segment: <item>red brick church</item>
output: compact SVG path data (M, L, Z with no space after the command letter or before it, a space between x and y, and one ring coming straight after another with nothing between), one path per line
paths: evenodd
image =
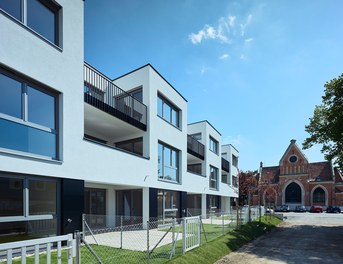
M302 151L296 143L296 140L291 140L290 144L281 158L278 166L266 167L261 163L259 178L260 192L253 195L253 204L259 204L270 205L277 207L283 204L289 204L291 211L297 205L304 205L308 208L313 205L319 205L325 207L331 205L343 206L343 179L342 175L338 169L334 167L330 161L314 162L310 163Z

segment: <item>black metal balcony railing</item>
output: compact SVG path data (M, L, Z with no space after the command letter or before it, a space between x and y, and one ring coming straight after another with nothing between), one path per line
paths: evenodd
M147 122L147 107L141 102L136 99L130 94L121 89L117 86L107 77L85 62L84 67L84 98L85 102L101 110L137 127L145 131L146 131Z
M204 160L204 156L205 146L197 140L192 137L193 136L187 135L187 152L203 160Z
M223 158L221 158L221 164L222 170L227 171L225 172L230 172L230 162Z

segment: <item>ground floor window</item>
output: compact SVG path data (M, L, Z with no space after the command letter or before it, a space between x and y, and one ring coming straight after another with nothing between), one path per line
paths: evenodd
M214 195L207 195L207 206L210 211L218 211L216 210L220 209L220 196Z
M202 199L201 194L187 194L187 205L188 213L192 216L196 216L201 215Z
M92 228L92 227L97 228L106 226L106 190L104 189L92 188L85 188L84 208L84 212L86 215L86 220L89 226Z
M141 188L136 190L124 190L116 191L116 208L117 216L122 218L120 220L121 222L122 220L124 225L141 223L142 221L143 207L142 196L142 192Z
M49 179L45 178L12 174L4 174L0 173L0 234L13 234L41 236L48 235L54 235L58 233L57 226L57 216L59 213L59 201L58 197L59 181L55 179Z
M158 211L158 218L161 219L166 220L180 217L180 193L176 191L175 191L158 190Z

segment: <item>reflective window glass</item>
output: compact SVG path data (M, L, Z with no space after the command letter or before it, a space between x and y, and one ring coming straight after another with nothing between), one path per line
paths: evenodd
M52 96L42 92L29 86L28 86L27 90L28 96L28 121L53 129L55 129L55 98Z
M5 75L0 73L0 94L1 92L0 101L0 113L3 113L17 118L21 118L22 106L22 86L21 82L19 82Z
M166 100L160 97L158 97L158 102L157 107L158 115L171 124L177 127L180 127L179 119L180 111L173 105Z
M7 12L9 14L16 18L16 19L21 20L21 0L1 0L0 3L0 8Z
M56 160L56 135L48 132L37 129L3 119L0 118L0 147L14 150L27 152L31 153L50 157Z
M52 214L56 214L57 208L57 183L52 181L34 180L29 180L29 215L37 215Z
M0 217L9 216L23 216L23 180L15 178L6 178L0 177Z
M50 41L57 44L56 33L56 13L47 6L38 0L27 0L27 25L41 35Z

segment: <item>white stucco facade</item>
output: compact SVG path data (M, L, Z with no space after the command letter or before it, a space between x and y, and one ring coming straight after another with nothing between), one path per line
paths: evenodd
M56 136L56 157L50 157L19 149L12 148L0 140L0 180L10 184L13 179L19 179L25 194L22 203L24 208L13 215L0 216L0 224L5 223L51 219L56 220L55 233L65 233L80 228L81 212L107 215L106 222L109 226L113 215L127 214L141 217L146 220L150 217L166 217L166 212L173 212L178 218L187 215L187 208L193 205L204 217L209 209L209 200L220 211L230 211L230 198L237 197L236 188L231 182L222 182L222 151L228 154L226 159L230 164L229 175L230 179L238 174L237 167L232 166L232 155L238 156L238 151L230 145L221 146L221 135L209 122L204 121L187 125L188 107L187 101L150 63L114 80L106 80L106 86L98 87L92 84L85 90L83 15L84 1L57 0L55 14L59 17L57 27L58 42L52 43L4 10L0 9L0 36L7 36L0 39L0 70L1 78L22 82L22 98L27 98L27 89L33 83L45 94L54 94L56 104L54 108L56 121L54 129L47 129L32 123L27 116L27 99L21 103L24 108L22 118L13 117L0 108L0 121L44 131ZM54 195L55 209L38 217L29 212L30 205L31 182L48 182L52 180L56 184ZM141 91L143 107L147 110L139 113L140 120L146 118L144 125L134 125L140 123L126 111L130 110L131 115L137 114L138 110L128 103L135 105L139 104L132 93L137 90ZM189 135L201 133L200 142L204 149L204 153L190 153L188 146ZM111 107L97 99L95 103L86 102L86 97L93 99L96 92L114 103ZM109 90L109 82L120 89L120 94L106 97ZM16 137L16 131L11 131L4 127L0 127L6 137ZM189 165L201 164L201 173L190 172ZM217 169L217 179L210 180L211 168ZM0 92L6 89L4 80L0 78ZM0 198L7 204L11 200L4 193ZM217 142L216 151L210 150L210 144ZM93 194L99 195L102 199L92 200ZM128 147L137 148L137 152L127 151ZM187 200L190 196L198 202L191 203ZM103 209L95 208L97 203Z

